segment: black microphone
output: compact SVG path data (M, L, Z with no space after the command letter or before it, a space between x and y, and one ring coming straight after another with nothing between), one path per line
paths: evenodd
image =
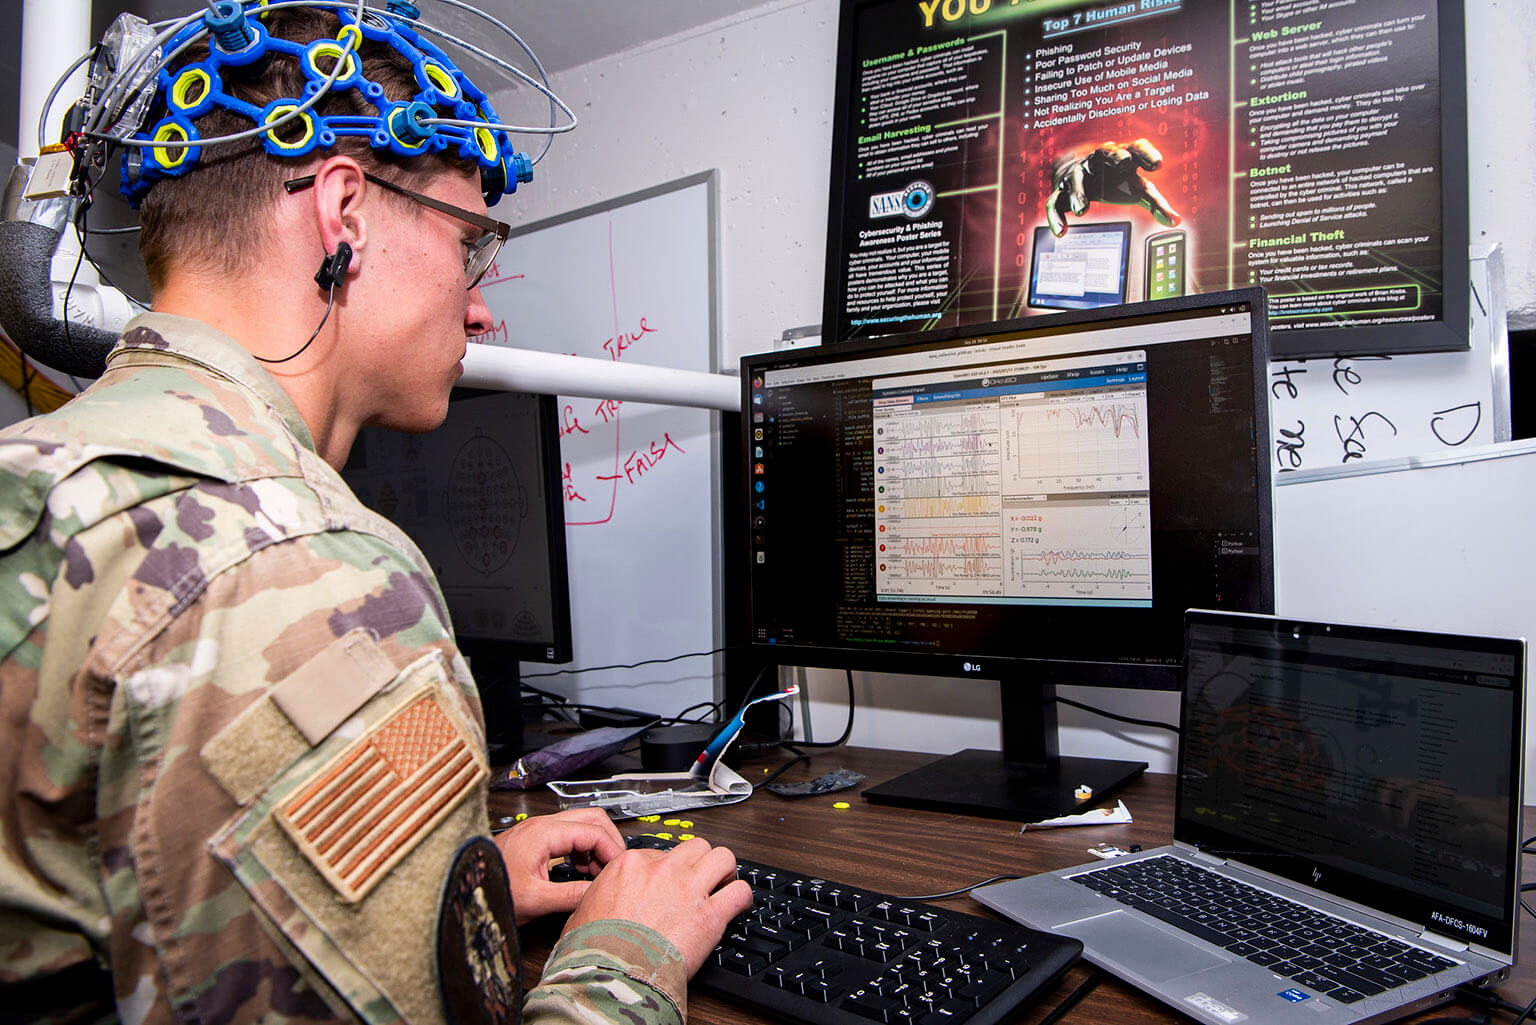
M335 253L325 256L313 280L323 289L330 290L344 282L344 277L353 254L352 248L344 241L340 241Z

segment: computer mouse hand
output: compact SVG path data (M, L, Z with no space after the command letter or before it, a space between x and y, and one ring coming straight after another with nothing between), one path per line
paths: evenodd
M1146 139L1138 139L1125 145L1107 141L1083 157L1066 158L1058 163L1053 179L1054 187L1045 204L1048 223L1053 234L1061 238L1068 230L1067 213L1083 216L1093 201L1122 205L1136 205L1148 210L1160 224L1171 227L1179 224L1182 219L1170 206L1154 184L1140 175L1141 170L1155 171L1164 163L1161 153Z
M568 912L575 908L597 870L624 852L623 839L605 812L597 809L579 809L528 818L494 838L507 866L519 926L548 913ZM552 867L551 861L564 858L572 863L574 872L558 871L559 863ZM583 859L590 863L584 872L578 866Z

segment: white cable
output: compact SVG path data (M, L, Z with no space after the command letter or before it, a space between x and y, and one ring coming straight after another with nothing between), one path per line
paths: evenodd
M46 138L46 127L51 106L60 91L73 73L92 58L97 48L93 46L73 62L55 83L47 95L41 109L37 124L38 147L39 152L48 145Z
M355 33L346 33L342 56L316 93L294 109L268 123L242 132L206 138L162 141L118 138L97 131L111 104L146 58L188 25L204 16L196 13L169 23L169 27L113 76L83 134L133 147L174 149L216 145L266 134L303 115L324 98L347 65L346 57L354 53ZM570 107L546 85L538 82L522 70L464 40L416 20L414 27L443 39L493 64L539 91L552 102L551 126L519 126L499 123L453 119L420 119L423 125L441 124L546 136L546 144L538 156L543 156L553 135L573 131L578 121ZM267 12L290 7L315 7L351 10L360 23L372 11L363 0L284 0L266 5ZM149 82L184 51L210 34L206 27L184 41L174 52L164 55L150 74ZM545 71L526 43L507 26L483 12L475 12L505 31L534 61L541 73ZM553 111L557 106L571 121L565 126L554 125ZM39 120L39 139L46 137L44 123ZM474 10L453 0L441 1ZM55 94L62 85L63 78L55 87Z
M117 70L104 89L90 120L84 126L87 130L94 129L109 110L121 109L112 107L119 90L132 81L133 76L140 65L180 31L195 21L202 19L203 15L199 13L179 18L149 44L133 55L130 60ZM166 61L162 60L146 81L152 81Z
M314 107L328 92L349 64L349 59L355 52L354 43L360 33L344 33L345 40L342 44L342 51L331 73L311 97L293 109L265 124L241 132L205 139L162 140L114 139L119 144L141 148L182 148L220 144L266 134L299 117ZM156 68L156 73L187 47L208 35L210 31L205 28L190 38ZM360 22L365 6L364 0L355 0L356 16ZM100 138L113 138L88 132L84 134ZM332 6L354 6L349 4L336 4Z
M461 0L438 0L444 4L466 11L477 16L499 28L512 38L533 64L544 84L552 89L548 73L535 52L516 31L493 16ZM562 107L571 118L574 127L575 119L569 109L551 91L545 90L551 101L549 124L552 130L555 126L557 110ZM552 133L545 138L538 154L531 159L535 166L541 161L551 147L554 137Z

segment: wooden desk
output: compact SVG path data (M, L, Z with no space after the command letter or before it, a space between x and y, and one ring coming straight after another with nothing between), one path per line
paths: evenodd
M782 781L807 779L844 767L865 773L868 779L856 788L833 795L787 800L763 790L740 804L677 814L693 821L692 833L730 847L738 856L906 897L945 891L1005 873L1030 874L1087 862L1086 848L1099 842L1148 848L1168 843L1173 828L1173 776L1148 773L1120 794L1135 817L1134 823L1019 833L1019 823L873 805L859 797L861 790L932 759L932 755L845 748L822 752L778 777ZM1111 1022L1134 1025L1191 1021L1119 981L1109 977L1064 1019L1066 1023ZM689 1021L698 1025L742 1025L769 1021L695 990L690 993ZM1522 1005L1536 993L1536 929L1522 929L1521 965L1500 989L1505 998ZM559 922L538 922L523 930L527 978L536 978L558 932ZM493 794L493 814L540 813L557 808L552 792ZM1033 1025L1088 975L1088 967L1081 963L1018 1020L1019 1025ZM750 782L783 763L788 755L754 755L740 771ZM995 915L965 895L931 903L984 917ZM626 835L658 829L628 820L618 825ZM834 809L834 802L848 802L848 809Z

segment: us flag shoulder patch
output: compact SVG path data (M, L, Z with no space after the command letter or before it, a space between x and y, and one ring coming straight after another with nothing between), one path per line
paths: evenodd
M429 690L398 709L368 733L345 748L277 808L276 819L297 846L347 903L357 903L489 773L481 756L458 723L444 710L435 692Z

